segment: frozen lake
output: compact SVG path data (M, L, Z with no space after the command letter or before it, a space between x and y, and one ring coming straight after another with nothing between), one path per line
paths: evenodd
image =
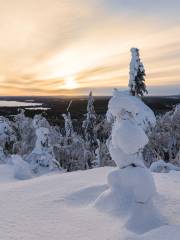
M41 107L34 107L30 108L32 107L28 108L30 107L24 109L29 110L34 110L32 111L36 110L40 110L45 111L52 109L51 108Z
M15 101L10 101L0 100L0 107L22 107L37 106L42 106L42 103L27 102Z

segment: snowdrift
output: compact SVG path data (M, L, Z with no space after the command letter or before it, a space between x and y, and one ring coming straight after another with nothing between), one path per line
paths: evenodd
M106 209L100 211L93 207L94 202L107 188L107 184L106 180L108 175L116 169L108 167L62 174L58 173L53 173L22 181L14 179L12 166L2 164L0 167L0 202L1 206L0 211L0 239L7 240L17 240L21 239L30 240L48 240L50 239L57 240L61 239L66 240L97 240L101 239L106 240L180 240L180 229L178 225L180 225L180 192L173 189L180 189L180 173L175 171L165 174L154 173L154 177L158 194L155 203L156 208L167 218L169 225L164 226L141 235L128 232L124 227L126 219L117 214L115 215L104 213ZM171 224L174 226L169 226Z

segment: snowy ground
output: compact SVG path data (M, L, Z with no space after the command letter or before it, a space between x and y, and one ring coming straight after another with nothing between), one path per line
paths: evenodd
M6 165L0 165L0 239L5 240L84 240L122 240L126 239L131 240L142 240L158 239L153 236L154 232L139 236L132 235L128 237L123 227L124 221L123 217L110 215L99 211L93 207L93 202L107 187L106 183L107 175L114 169L109 167L69 173L55 173L23 181L14 179L12 166ZM161 212L167 219L170 224L180 225L180 172L172 172L168 173L154 173L155 181L157 186L158 194L155 200L155 204ZM162 237L163 240L180 240L179 227L175 227L163 230L159 229L159 236L166 231L166 238Z

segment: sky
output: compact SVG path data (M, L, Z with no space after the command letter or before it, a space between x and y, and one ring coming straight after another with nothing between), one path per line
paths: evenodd
M86 95L91 89L95 95L111 95L113 88L127 89L129 75L130 47L136 47L140 49L140 56L146 71L146 83L149 90L149 94L155 95L180 94L180 13L179 15L180 4L180 0L37 0L0 0L0 95L8 96L31 95Z

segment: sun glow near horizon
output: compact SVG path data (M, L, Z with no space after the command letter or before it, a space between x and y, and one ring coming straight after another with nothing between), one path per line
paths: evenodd
M64 89L71 90L75 89L79 87L79 85L76 80L73 76L68 76L70 77L66 77L64 81L64 85L61 86L62 90L64 87Z

